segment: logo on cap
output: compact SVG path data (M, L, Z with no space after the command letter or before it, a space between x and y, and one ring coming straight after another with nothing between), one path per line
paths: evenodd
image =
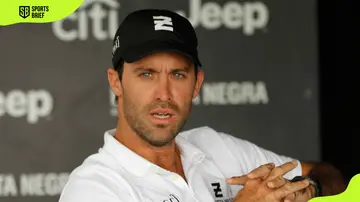
M162 16L153 16L155 28L155 32L156 31L160 30L173 31L173 26L172 19L170 17Z
M116 50L120 47L119 36L117 36L112 49L112 54L114 54Z

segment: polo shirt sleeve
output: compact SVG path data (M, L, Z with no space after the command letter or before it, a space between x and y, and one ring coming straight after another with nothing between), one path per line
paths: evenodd
M291 179L296 176L302 175L302 169L301 164L299 160L294 158L276 153L261 147L253 143L246 140L241 139L225 133L218 132L222 140L224 145L226 145L230 152L237 161L240 167L247 173L260 166L271 162L278 166L293 160L297 160L298 164L296 168L284 175L284 178Z
M89 173L82 172L75 171L70 177L62 192L58 202L133 202L133 201L125 188L123 188L117 184L114 183L110 180L100 174L96 173Z

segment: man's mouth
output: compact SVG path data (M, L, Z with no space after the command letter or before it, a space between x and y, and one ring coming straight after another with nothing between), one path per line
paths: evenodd
M164 121L168 122L169 121L173 121L175 117L175 114L173 110L168 108L157 108L150 111L150 115L156 120L160 121Z
M171 117L172 115L173 114L165 113L151 113L151 115L157 118L162 119L166 119Z

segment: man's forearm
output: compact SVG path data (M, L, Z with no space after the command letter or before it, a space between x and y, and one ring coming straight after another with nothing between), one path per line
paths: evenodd
M318 163L313 166L309 174L309 177L319 182L322 190L320 195L326 196L331 195L335 195L341 193L346 189L347 185L341 172L336 168L333 165L325 163Z

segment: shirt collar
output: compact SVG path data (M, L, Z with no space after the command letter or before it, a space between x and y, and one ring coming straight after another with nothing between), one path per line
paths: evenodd
M142 157L137 154L125 146L115 139L115 135L116 129L112 129L105 132L104 137L104 143L103 150L104 150L111 155L129 172L139 177L143 176L150 173L155 174L161 174L165 175L170 173L170 172L154 164ZM175 141L179 149L181 156L184 172L186 172L192 164L201 162L204 159L205 155L201 150L186 140L180 132L175 139Z

